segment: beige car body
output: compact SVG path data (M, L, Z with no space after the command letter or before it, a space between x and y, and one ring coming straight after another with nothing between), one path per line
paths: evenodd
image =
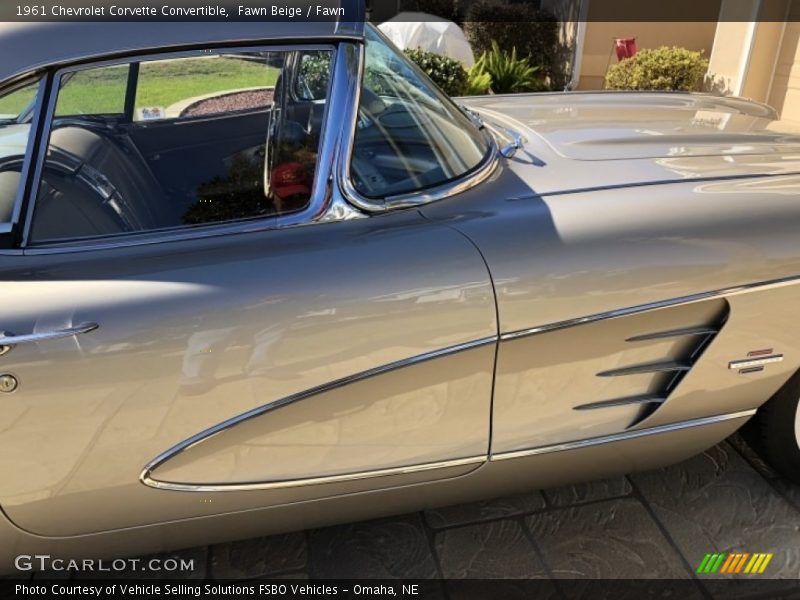
M800 139L772 132L773 110L747 101L682 94L556 94L496 96L464 101L493 129L499 148L519 134L524 141L514 154L493 152L483 167L445 191L404 198L370 214L348 191L346 162L355 121L360 54L358 34L319 33L319 39L340 45L336 76L346 128L331 137L324 210L302 223L273 223L210 235L127 244L14 248L0 253L0 329L16 334L46 332L94 323L98 328L46 342L16 345L0 358L3 373L14 373L20 388L0 397L1 569L9 571L19 553L79 557L131 555L369 518L673 464L711 446L740 428L800 367L800 240Z

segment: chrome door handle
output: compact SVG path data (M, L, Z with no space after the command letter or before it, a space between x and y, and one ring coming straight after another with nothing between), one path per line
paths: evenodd
M43 332L18 335L15 335L4 332L0 332L0 356L6 353L18 344L39 342L75 336L93 331L100 326L95 323L84 323L84 324L69 328Z

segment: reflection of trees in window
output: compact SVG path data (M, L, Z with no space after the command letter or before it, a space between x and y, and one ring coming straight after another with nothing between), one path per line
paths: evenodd
M322 99L326 97L330 77L331 55L330 51L319 51L317 52L309 52L302 57L302 61L299 76L297 80L297 87L296 94L301 98L309 100Z
M305 208L310 200L317 155L316 149L305 144L283 143L276 146L274 166L270 174L270 195L265 195L263 186L264 148L238 153L231 158L226 175L222 177L217 176L197 187L197 199L183 215L184 224L191 225L234 220L295 212Z
M190 225L248 218L267 215L273 212L272 202L264 196L262 184L264 159L263 149L254 152L248 151L237 153L231 158L226 176L222 177L217 176L197 188L197 201L184 213L183 222Z

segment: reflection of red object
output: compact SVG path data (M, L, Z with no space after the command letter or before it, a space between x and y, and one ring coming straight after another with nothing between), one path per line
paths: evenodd
M298 195L310 195L310 183L306 174L306 171L300 163L292 161L283 163L277 166L272 170L270 180L271 186L274 192L279 198L284 199Z
M633 57L637 53L636 38L615 38L615 50L618 61Z

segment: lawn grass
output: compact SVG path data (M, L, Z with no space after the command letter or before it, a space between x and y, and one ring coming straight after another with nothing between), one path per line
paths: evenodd
M140 70L136 107L155 106L166 107L179 101L198 96L244 88L274 86L279 73L278 69L256 62L224 57L152 62L143 64Z
M28 106L35 96L37 85L27 86L9 94L0 99L0 114L5 115L17 115Z
M154 61L141 63L135 107L166 107L179 101L197 96L250 87L265 87L274 85L279 73L278 69L258 62L226 57L209 57ZM123 113L128 69L127 65L79 71L64 84L58 98L56 114L61 115ZM20 90L0 99L0 114L17 114L26 107L36 93L34 87Z

